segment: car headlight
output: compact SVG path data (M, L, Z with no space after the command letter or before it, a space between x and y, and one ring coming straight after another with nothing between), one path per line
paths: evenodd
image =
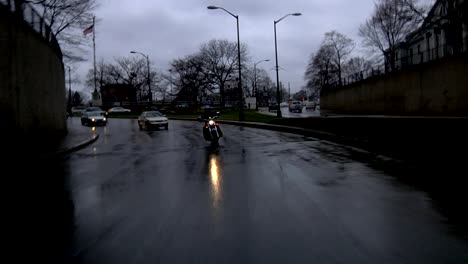
M108 119L104 118L103 117L103 121L106 121Z
M212 126L213 125L216 123L212 120L209 120L208 124Z
M95 122L95 118L90 119L93 121L91 122Z

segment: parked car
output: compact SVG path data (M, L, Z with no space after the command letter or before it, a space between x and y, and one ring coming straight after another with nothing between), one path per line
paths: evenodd
M81 121L82 125L106 125L107 123L107 119L104 114L103 111L84 111L81 117Z
M145 129L150 129L156 127L161 128L159 127L164 127L167 131L168 127L168 118L166 117L158 111L144 111L138 118L138 124L140 129L147 128Z
M307 110L311 110L309 109L315 110L316 108L316 103L313 101L307 101L305 105L306 109Z
M292 101L289 105L289 111L292 112L297 112L302 113L302 107L303 109L302 102L300 101Z
M72 107L71 110L72 115L78 115L78 116L82 114L82 112L87 108L84 106L74 106L76 107Z
M283 103L280 103L280 107L287 107L288 105L289 104L285 102L281 102Z
M112 108L111 108L107 111L110 113L130 113L131 111L131 110L126 108L120 107L114 107Z

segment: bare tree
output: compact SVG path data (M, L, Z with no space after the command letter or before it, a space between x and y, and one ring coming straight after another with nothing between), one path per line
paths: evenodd
M337 69L339 83L341 86L342 78L342 71L343 65L346 59L351 53L354 49L355 45L353 40L340 33L335 31L330 31L332 32L325 33L325 38L322 45L330 47L332 53L331 60L334 64Z
M140 99L149 94L147 89L144 89L146 83L148 85L148 69L146 59L139 57L121 57L114 59L114 63L106 63L102 61L97 64L96 67L97 85L101 88L108 84L127 84L132 86L136 89ZM150 78L152 90L156 89L160 80L159 76L154 68L150 64ZM94 74L93 69L89 69L87 76L86 83L89 87L94 87Z
M306 88L310 90L314 96L318 96L322 88L325 87L338 78L337 69L336 64L332 62L334 51L329 45L322 45L319 49L316 54L312 54L310 57L308 66L307 66L304 78L306 82Z
M197 98L200 97L200 102L203 94L210 84L212 83L211 74L205 70L207 62L201 54L193 54L195 55L190 55L183 58L173 60L171 64L171 71L177 75L176 77L177 97L180 100L195 102L197 102Z
M369 69L373 67L373 62L364 58L365 57L361 57L357 56L359 57L354 57L349 59L345 64L343 68L343 72L345 73L345 77L353 74L357 74L361 72Z
M395 54L397 45L401 42L404 41L406 36L417 28L422 23L422 17L415 10L416 6L416 0L377 0L373 15L363 24L359 27L359 36L363 38L363 44L368 47L374 50L376 49L382 53L392 70L395 68ZM419 9L424 14L426 11Z
M85 52L81 47L85 39L82 36L82 30L85 28L90 26L93 20L93 12L96 7L96 0L18 0L27 3L33 4L40 13L52 30L46 33L49 40L51 39L51 34L55 35L62 47L64 58L67 63L84 60L81 55Z
M200 51L202 57L206 64L205 71L211 74L214 81L219 87L221 98L221 107L224 107L225 103L225 84L229 79L231 74L232 74L238 70L238 60L237 43L231 42L227 40L220 40L214 39L202 45ZM241 45L241 63L246 62L247 49L244 45Z
M423 22L426 18L428 10L430 10L430 7L434 4L434 0L428 0L422 1L422 3L421 4L419 0L399 0L401 4L401 5L405 6L415 13L419 18L420 22Z

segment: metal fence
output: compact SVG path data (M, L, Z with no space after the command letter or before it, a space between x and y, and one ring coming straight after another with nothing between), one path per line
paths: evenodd
M395 61L394 67L391 67L389 63L382 64L369 69L352 74L342 78L341 83L337 80L322 88L321 94L325 94L331 91L336 90L351 84L375 77L384 75L389 73L403 70L412 66L434 61L439 59L458 55L464 53L468 53L468 49L466 46L468 42L468 38L466 38L460 46L446 45L431 49L404 56ZM462 44L465 43L465 48Z
M19 8L14 0L0 0L0 8L5 8L17 17L23 20L27 24L44 39L45 39L54 51L56 52L60 59L62 59L62 54L60 46L57 40L50 27L47 23L45 19L36 11L32 5L27 3L22 3Z

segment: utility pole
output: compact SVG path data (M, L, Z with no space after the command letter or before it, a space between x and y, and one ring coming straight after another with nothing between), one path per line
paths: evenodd
M68 101L68 105L67 109L71 117L72 100L71 83L71 68L72 67L68 66L69 80L69 90Z
M290 84L288 81L288 101L291 97L290 92Z

